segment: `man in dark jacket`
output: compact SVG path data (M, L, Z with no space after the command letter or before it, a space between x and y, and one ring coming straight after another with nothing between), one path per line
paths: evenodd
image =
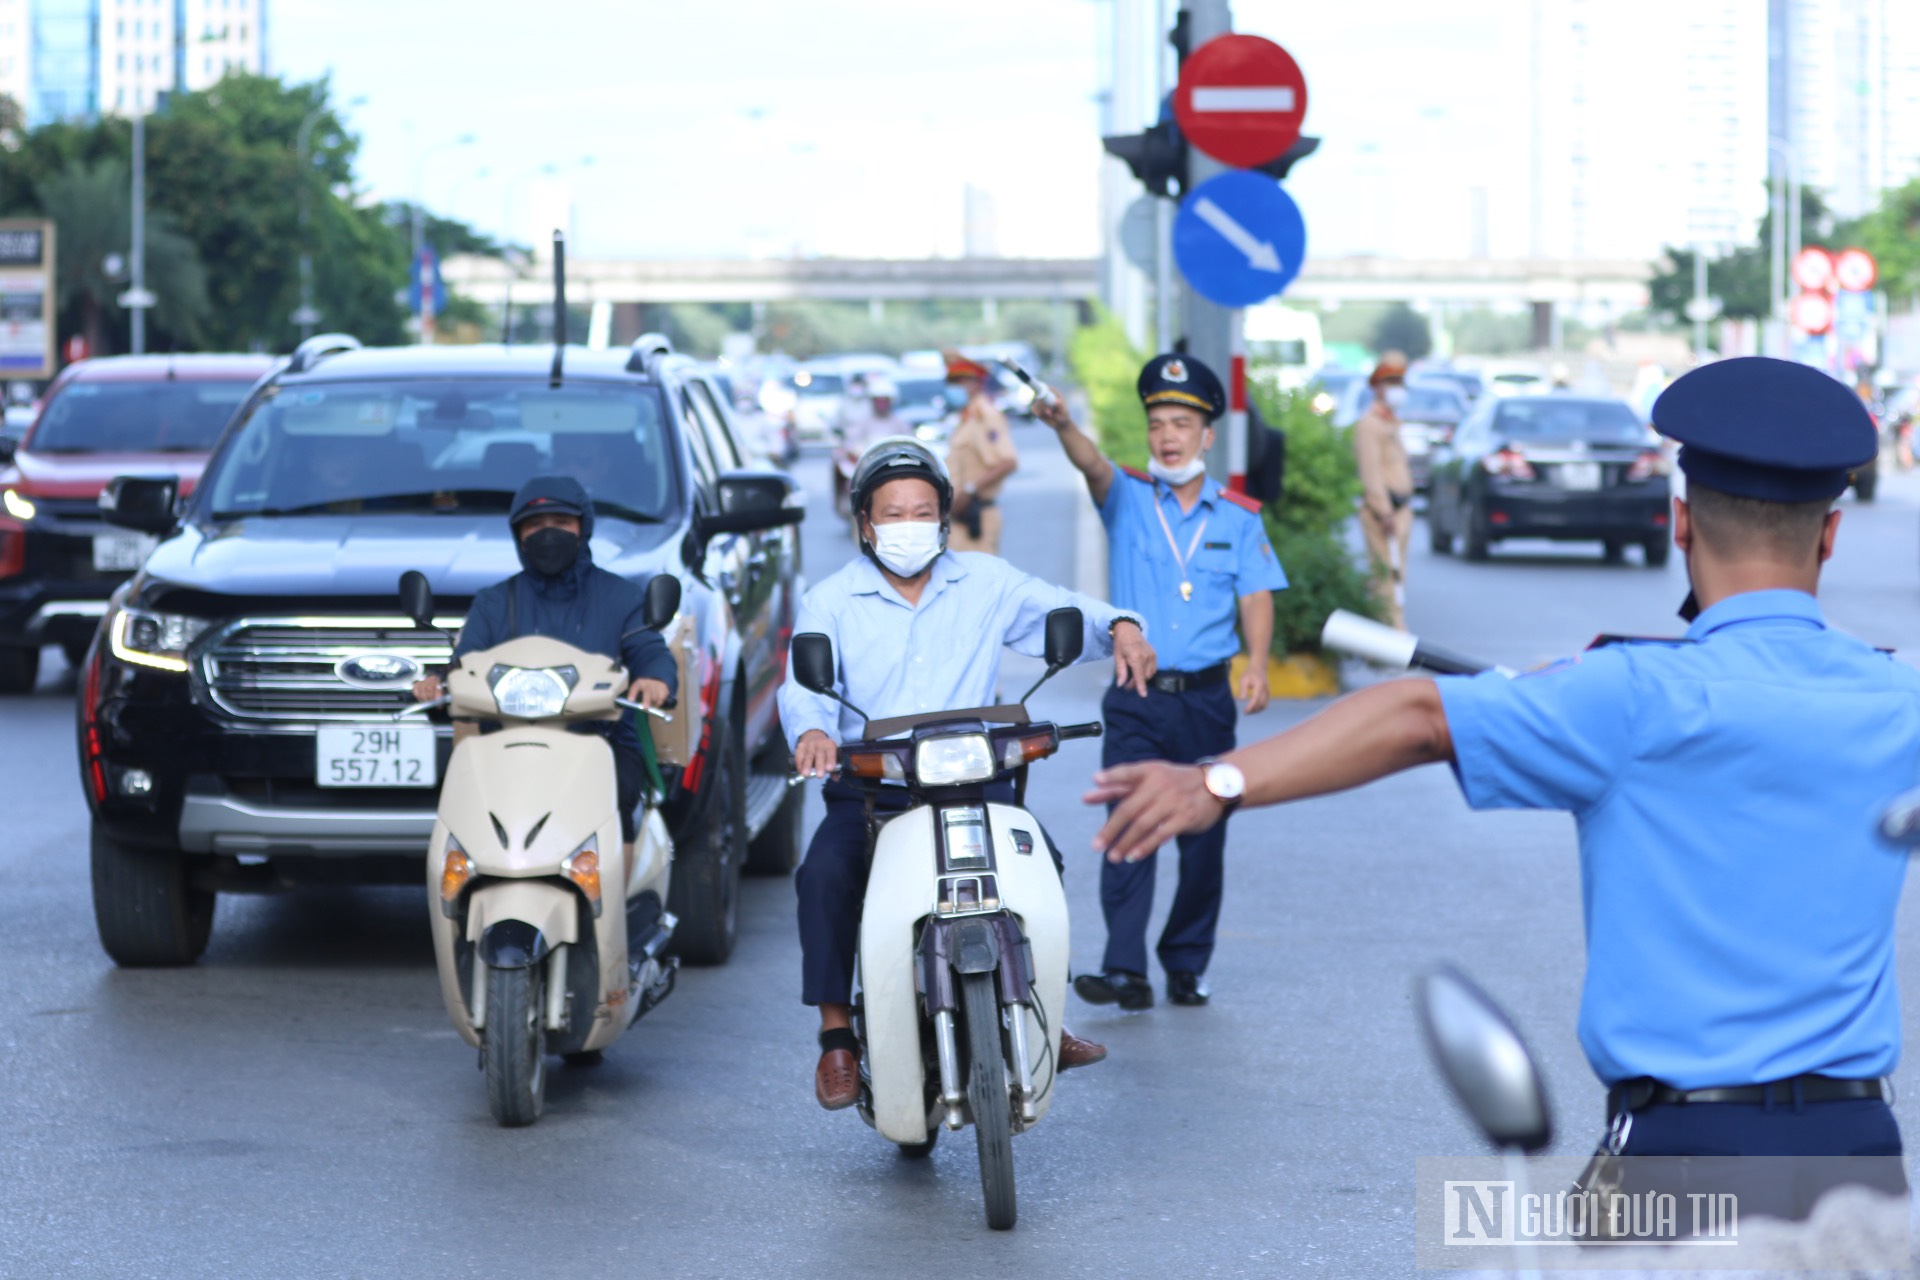
M523 571L482 591L476 596L455 645L454 659L524 636L537 635L564 641L591 653L618 656L632 681L627 697L651 708L671 701L677 685L676 665L663 638L644 624L644 588L593 564L589 544L593 527L593 504L582 484L567 476L539 476L528 481L515 496L509 517ZM636 836L634 812L639 803L645 768L637 732L630 717L618 721L581 723L576 731L604 733L614 752L624 840L630 847ZM444 691L438 676L427 676L413 687L417 699L430 702Z

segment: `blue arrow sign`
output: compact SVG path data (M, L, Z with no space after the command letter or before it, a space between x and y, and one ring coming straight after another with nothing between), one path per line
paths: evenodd
M1173 227L1174 255L1186 280L1201 295L1220 306L1249 307L1279 293L1297 276L1303 263L1306 239L1304 221L1297 205L1275 179L1253 171L1233 171L1213 177L1184 198Z

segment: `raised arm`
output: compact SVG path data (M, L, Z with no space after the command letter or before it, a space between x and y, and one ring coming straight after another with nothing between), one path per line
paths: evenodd
M1104 503L1115 477L1114 464L1102 454L1097 444L1074 423L1061 398L1057 394L1042 402L1037 402L1034 407L1035 416L1055 429L1071 462L1084 476L1096 508Z

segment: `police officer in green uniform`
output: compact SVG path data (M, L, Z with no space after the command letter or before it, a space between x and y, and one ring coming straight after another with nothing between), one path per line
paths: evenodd
M1447 761L1472 807L1562 809L1577 818L1588 960L1578 1033L1593 1068L1610 1090L1606 1152L1627 1156L1899 1157L1902 1148L1885 1081L1898 1059L1902 1031L1893 964L1895 913L1908 862L1876 836L1874 818L1920 775L1920 673L1828 626L1814 595L1841 521L1832 503L1878 448L1871 418L1844 385L1811 367L1757 356L1708 364L1678 379L1653 406L1654 427L1679 443L1688 496L1674 501L1674 535L1693 585L1684 639L1611 644L1516 679L1501 674L1394 681L1359 692L1295 729L1225 757L1236 777L1210 786L1200 770L1157 762L1102 771L1088 800L1116 806L1095 843L1120 863L1145 855L1171 834L1209 829L1237 802L1267 805L1341 790L1423 763ZM1830 1184L1860 1182L1905 1190L1898 1160L1765 1163L1785 1170L1741 1210L1800 1217Z
M1251 657L1238 692L1247 714L1263 710L1268 701L1266 663L1273 627L1273 593L1288 585L1261 522L1258 503L1206 476L1204 458L1213 441L1213 422L1226 411L1225 391L1211 369L1189 356L1169 353L1146 363L1136 384L1148 418L1149 471L1116 466L1074 425L1057 397L1044 397L1034 412L1058 431L1070 459L1083 474L1109 534L1110 595L1116 606L1144 617L1160 664L1140 685L1115 684L1104 700L1103 764L1156 758L1194 763L1231 750L1235 743L1236 706L1228 672L1243 635ZM1202 1006L1210 997L1203 976L1211 958L1223 889L1225 833L1223 824L1179 838L1179 883L1157 949L1172 1003ZM1100 893L1109 936L1101 972L1077 977L1074 990L1088 1001L1137 1010L1152 1005L1145 940L1154 890L1154 863L1105 865Z

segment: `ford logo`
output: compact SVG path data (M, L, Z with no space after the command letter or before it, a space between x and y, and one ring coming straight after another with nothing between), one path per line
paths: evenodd
M370 688L385 688L404 683L410 685L423 674L422 664L410 657L395 653L372 652L349 656L336 664L335 671L341 680L352 686Z

